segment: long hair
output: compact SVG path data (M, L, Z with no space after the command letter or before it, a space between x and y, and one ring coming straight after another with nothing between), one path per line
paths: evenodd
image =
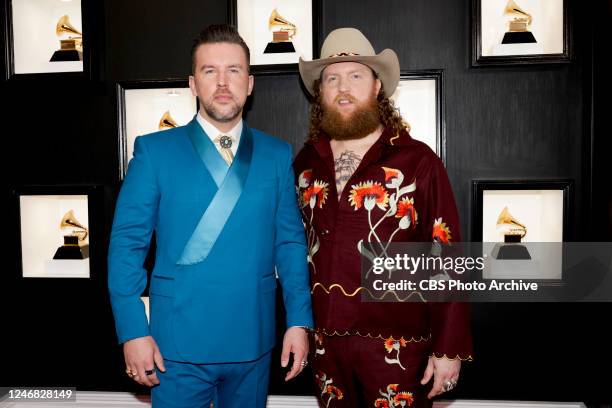
M398 135L401 131L410 129L409 124L404 121L400 115L399 111L395 107L393 101L386 96L382 86L377 96L378 110L380 121L384 128L390 129L394 135ZM313 86L314 91L313 100L310 107L310 120L309 125L308 140L316 142L321 132L321 123L323 115L323 110L321 102L320 86L320 80L315 80Z

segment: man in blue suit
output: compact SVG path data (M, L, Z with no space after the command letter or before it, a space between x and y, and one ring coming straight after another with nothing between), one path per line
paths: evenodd
M271 352L275 335L275 291L278 277L282 286L288 327L283 340L281 365L286 368L291 353L294 360L285 380L295 377L305 367L308 348L306 328L312 327L312 321L304 231L296 201L290 145L247 126L242 120L243 107L253 88L254 77L249 74L249 49L233 27L217 25L206 28L195 41L192 50L193 73L189 78L190 89L199 99L200 111L188 125L136 138L134 153L117 202L109 252L109 288L118 337L123 345L127 374L141 384L152 386L153 407L208 407L214 395L220 407L265 407ZM150 325L140 297L147 284L147 275L143 265L153 230L156 234L156 260L150 283Z

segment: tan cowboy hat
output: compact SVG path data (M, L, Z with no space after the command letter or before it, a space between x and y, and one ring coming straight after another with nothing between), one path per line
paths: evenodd
M355 62L364 64L371 68L381 81L386 96L390 97L394 92L398 84L400 76L400 68L398 58L395 52L390 49L385 49L377 55L368 39L358 30L354 28L339 28L329 33L322 46L320 59L305 62L300 56L299 65L300 75L309 93L314 96L314 81L319 79L323 69L330 64L341 62Z

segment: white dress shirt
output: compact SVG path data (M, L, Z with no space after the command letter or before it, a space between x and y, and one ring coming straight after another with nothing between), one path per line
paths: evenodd
M229 136L234 140L230 149L235 157L236 155L238 146L243 127L243 122L244 121L240 120L237 125L228 132L222 132L209 122L205 119L198 113L196 116L197 121L213 143L219 153L221 148L219 144L214 141L221 135L225 135Z

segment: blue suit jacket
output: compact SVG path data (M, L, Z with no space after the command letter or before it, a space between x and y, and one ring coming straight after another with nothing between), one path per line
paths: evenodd
M119 342L152 334L165 359L197 363L236 362L256 359L273 347L275 339L275 266L282 286L288 326L313 326L312 319L304 231L296 201L290 145L252 128L253 150L251 164L242 193L225 226L205 260L191 265L178 265L177 260L218 188L189 138L189 131L200 131L202 138L206 136L195 119L185 126L136 138L135 151L117 201L108 257L109 270L108 283ZM150 283L150 326L147 321L140 297L148 282L143 264L154 229L157 241L156 260Z

